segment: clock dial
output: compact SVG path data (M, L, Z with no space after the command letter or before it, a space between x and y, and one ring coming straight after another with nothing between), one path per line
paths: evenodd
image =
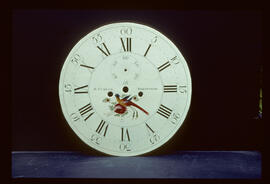
M144 25L133 23L116 23L103 26L91 32L79 41L70 52L62 68L59 85L59 93L62 110L67 122L80 139L93 148L106 154L120 156L131 156L143 154L151 151L159 147L168 141L178 130L185 119L190 105L191 97L191 78L187 64L183 56L174 44L166 37L156 30Z

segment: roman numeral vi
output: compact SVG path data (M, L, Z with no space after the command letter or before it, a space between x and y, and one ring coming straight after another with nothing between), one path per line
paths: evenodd
M121 141L130 141L130 138L129 133L127 128L123 128L122 126L121 131Z

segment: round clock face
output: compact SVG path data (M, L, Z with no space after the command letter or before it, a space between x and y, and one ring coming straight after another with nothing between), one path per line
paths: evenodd
M187 63L178 49L168 38L156 30L147 26L135 23L113 23L98 28L81 39L74 47L69 54L62 68L59 85L59 93L62 110L67 122L80 139L93 148L106 154L120 156L131 156L138 155L149 152L159 147L168 141L176 132L180 127L186 116L190 105L191 97L191 79Z

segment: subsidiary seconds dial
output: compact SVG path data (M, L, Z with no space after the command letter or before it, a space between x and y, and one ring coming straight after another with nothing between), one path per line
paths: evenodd
M80 40L74 47L69 54L62 68L59 85L59 93L60 101L63 113L67 122L78 137L88 145L97 150L110 155L121 156L131 156L143 154L151 151L159 147L168 141L177 131L185 119L190 106L191 96L191 79L189 70L186 62L184 58L172 41L156 30L147 26L135 23L129 23L125 22L105 25L94 30Z

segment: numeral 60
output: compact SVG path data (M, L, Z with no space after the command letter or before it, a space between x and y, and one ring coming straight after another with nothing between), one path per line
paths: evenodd
M132 28L128 27L124 27L126 28L122 28L120 31L120 34L123 35L131 35L132 33Z

